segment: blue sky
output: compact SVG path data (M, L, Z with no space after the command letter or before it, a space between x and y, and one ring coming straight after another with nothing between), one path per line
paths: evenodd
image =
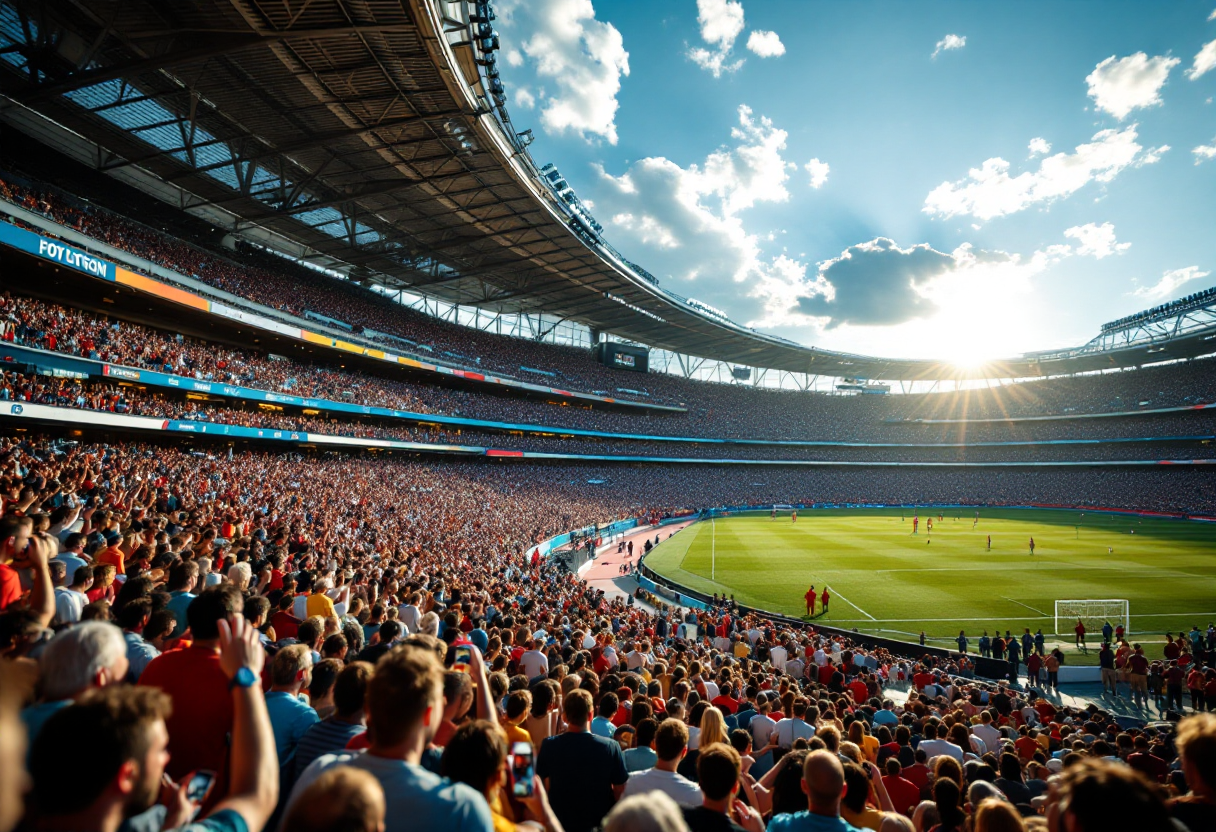
M819 347L903 357L947 358L965 362L1083 343L1106 321L1216 284L1216 2L953 3L678 0L656 3L579 0L499 0L503 76L517 129L534 128L536 161L555 163L622 253L658 276L665 287L719 308L740 322Z

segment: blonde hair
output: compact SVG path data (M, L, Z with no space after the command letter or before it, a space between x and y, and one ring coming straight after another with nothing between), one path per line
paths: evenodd
M976 810L974 818L974 832L1025 832L1026 828L1021 816L1011 804L998 798L987 798L981 802Z
M708 707L702 715L699 727L700 731L698 743L700 748L705 748L715 743L727 743L728 739L724 719L720 710L715 707Z

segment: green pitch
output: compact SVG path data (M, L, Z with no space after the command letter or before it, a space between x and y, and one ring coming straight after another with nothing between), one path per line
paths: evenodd
M647 557L646 564L666 578L701 591L733 594L740 603L800 617L806 614L804 595L809 586L828 587L832 598L826 615L816 606L816 619L826 624L902 638L914 638L923 630L931 640L945 645L965 629L974 649L981 631L1041 629L1052 640L1056 599L1128 599L1135 640L1164 641L1164 633L1216 621L1216 524L1059 510L981 510L979 523L973 527L974 511L947 511L940 522L934 514L932 535L926 533L927 510L920 511L919 534L913 534L911 510L804 510L794 524L788 516L738 515L700 522L664 541ZM1029 556L1029 538L1036 542L1035 556Z

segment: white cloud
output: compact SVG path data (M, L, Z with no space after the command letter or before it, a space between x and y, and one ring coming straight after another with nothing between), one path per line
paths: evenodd
M516 39L523 57L533 64L537 77L550 80L551 84L535 101L541 108L540 121L548 131L559 134L570 132L585 138L599 136L614 145L617 141L615 119L622 76L629 75L628 55L619 31L610 23L597 20L591 0L499 0L499 26L506 37ZM507 50L507 62L512 63L512 48Z
M1163 155L1172 148L1168 145L1163 145L1153 148L1147 148L1142 156L1136 163L1136 167L1141 167L1145 165L1155 164L1161 159Z
M504 55L505 59L509 66L514 67L519 67L523 65L525 60L523 54L517 49L512 48L505 51Z
M1194 58L1192 67L1185 71L1186 76L1193 81L1199 78L1216 67L1216 38L1203 46Z
M687 55L694 63L710 72L716 79L724 72L734 72L743 65L744 60L729 61L735 41L744 28L744 10L740 0L697 0L699 26L702 39L713 48L696 47L690 50Z
M1214 11L1209 15L1207 19L1208 21L1212 21L1216 20L1216 10L1212 10Z
M521 108L530 110L535 108L536 103L536 99L533 93L525 86L521 86L514 89L514 96L516 105Z
M1196 157L1195 162L1196 166L1204 161L1216 158L1216 138L1213 138L1213 145L1201 145L1193 148L1192 152Z
M960 36L953 34L947 34L944 38L936 43L935 49L931 56L934 60L942 51L962 49L966 44L966 36Z
M1040 155L1045 155L1051 151L1051 144L1041 137L1037 137L1030 140L1028 147L1031 156Z
M727 311L738 321L761 316L768 296L763 288L804 266L789 258L766 258L760 250L761 236L746 229L743 219L748 209L760 203L785 203L790 197L787 185L792 170L784 156L787 134L768 119L754 114L747 106L740 106L730 145L713 151L698 164L681 165L664 157L648 157L633 162L618 176L601 169L593 188L600 219L608 218L610 239L627 255L660 277L666 287Z
M969 215L985 220L1018 212L1036 204L1047 204L1071 195L1091 182L1109 183L1125 168L1143 158L1137 140L1137 125L1133 124L1121 130L1107 129L1094 135L1091 142L1077 146L1074 153L1060 153L1044 158L1036 171L1027 171L1015 176L1009 175L1010 163L999 157L989 158L980 167L969 170L967 178L954 182L944 182L927 195L923 209L925 213L946 217Z
M1148 57L1143 51L1121 59L1111 56L1099 63L1086 79L1088 86L1088 95L1094 99L1096 106L1121 120L1125 118L1135 109L1161 105L1159 94L1173 68L1181 62L1178 58L1163 56Z
M747 43L747 49L762 58L777 57L785 54L786 49L777 32L764 30L754 30L750 33Z
M1131 247L1131 243L1119 243L1116 239L1114 225L1108 222L1101 225L1093 223L1069 228L1064 232L1064 236L1079 241L1076 253L1081 256L1092 256L1096 259L1101 259L1114 254L1121 254Z
M817 158L812 158L804 167L810 176L810 187L814 189L820 188L826 181L830 171L830 167L828 163L822 161Z
M1136 296L1154 302L1160 302L1172 298L1180 287L1189 282L1209 276L1210 272L1202 271L1196 266L1189 266L1184 268L1166 271L1157 283L1151 286L1140 286L1132 293Z

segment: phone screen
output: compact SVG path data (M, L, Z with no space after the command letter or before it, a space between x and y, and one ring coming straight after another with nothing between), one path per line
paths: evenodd
M511 754L512 794L516 797L531 797L533 793L534 769L532 744L524 742L515 742L512 747Z
M454 645L454 652L453 669L458 671L467 673L471 664L472 654L470 645Z
M193 802L202 802L205 798L211 787L216 777L215 772L204 770L199 770L192 775L187 785L186 791L186 795L189 800Z

